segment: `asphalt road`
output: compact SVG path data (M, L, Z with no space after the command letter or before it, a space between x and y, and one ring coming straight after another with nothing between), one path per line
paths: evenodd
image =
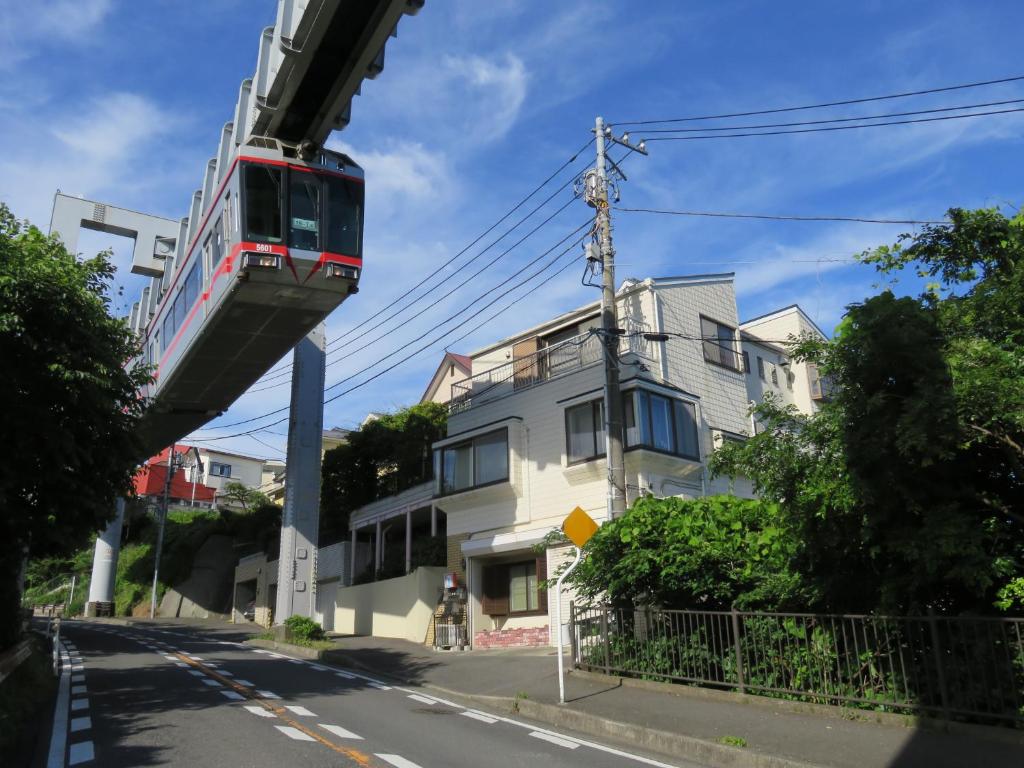
M590 739L493 712L468 708L432 694L429 690L395 685L355 670L323 665L240 644L231 633L195 631L179 627L153 628L78 621L64 623L63 632L72 666L67 765L128 766L172 765L194 767L369 766L404 768L438 768L528 766L607 768L622 766L692 766L597 743Z

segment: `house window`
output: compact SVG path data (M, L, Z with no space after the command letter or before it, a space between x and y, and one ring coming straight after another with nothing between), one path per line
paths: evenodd
M476 436L468 440L436 450L435 455L435 491L439 494L448 494L503 481L508 480L508 439L507 428Z
M772 384L777 387L779 383L778 378L778 370L776 365L772 363L771 368L771 376Z
M231 465L217 462L212 462L211 460L209 473L211 476L226 477L231 477L232 471Z
M763 381L767 381L764 361L762 357L758 356L757 359L758 374L760 379Z
M749 353L745 349L742 353L743 365L743 371L748 374L751 371Z
M566 452L568 463L576 463L605 455L605 436L603 403L600 399L565 409L566 426Z
M624 395L624 417L627 448L646 448L699 461L698 435L695 406L691 403L663 396L640 389Z
M738 371L738 358L735 348L735 334L733 328L702 316L700 322L703 352L706 361Z
M486 565L483 569L482 611L485 615L498 616L545 614L548 609L546 589L540 586L542 581L547 578L546 554L536 558L524 561Z

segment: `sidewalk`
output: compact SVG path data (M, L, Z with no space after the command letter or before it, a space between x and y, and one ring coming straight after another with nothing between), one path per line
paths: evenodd
M670 691L650 690L609 678L581 673L566 675L566 705L558 706L557 657L552 648L440 652L406 641L364 637L338 638L327 659L476 701L479 705L518 711L519 716L572 729L617 742L713 766L734 766L745 768L793 768L797 766L927 768L964 768L970 766L1024 766L1024 731L954 725L949 733L935 728L847 719L833 708L818 708L758 697L741 697L679 686ZM719 741L727 736L745 740L746 747L725 746ZM849 711L849 716L875 717L871 712Z

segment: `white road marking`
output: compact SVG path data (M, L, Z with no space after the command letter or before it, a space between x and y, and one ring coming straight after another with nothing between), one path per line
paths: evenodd
M390 686L384 685L384 684L371 681L367 681L369 686L381 690L391 690Z
M397 768L420 768L420 766L410 761L399 755L377 753L375 756Z
M211 687L215 687L219 688L223 686L221 683L215 680L207 678L203 678L202 681L205 684Z
M257 716L267 718L272 718L276 716L271 712L262 707L258 706L245 706L245 709Z
M270 654L270 652L264 649L256 649L254 652L258 654Z
M69 684L70 672L66 663L61 663L60 680L48 754L47 768L64 768L64 762L68 723ZM63 644L60 644L62 655L64 650Z
M541 732L533 731L529 735L535 738L570 749L577 749L580 745L576 742Z
M459 714L488 724L492 724L498 722L495 718L479 713L470 710L466 710L459 713Z
M87 693L87 687L84 683L80 685L76 685L72 686L71 692L73 695L78 694L83 694Z
M82 671L85 667L81 664L76 664L71 666L71 670L74 671Z
M312 717L316 717L316 715L305 707L293 705L288 705L284 708L295 714L301 716Z
M316 741L313 737L303 732L296 728L287 726L273 726L278 730L291 738L296 740L309 741L311 742Z
M366 681L372 687L382 690L391 690L391 687L379 680L350 670L346 670L342 671L335 671L336 675L353 679L360 679Z
M327 667L316 664L309 664L310 667L318 671L325 672L333 671Z
M244 700L245 697L238 693L234 691L225 690L221 690L220 693L229 699L234 700Z
M70 725L70 730L72 733L86 730L91 728L91 718L87 716L85 717L72 718Z
M194 655L188 654L186 654L188 658L189 658L195 661L204 661L206 660L202 657Z
M222 669L217 668L220 675L227 677L234 677L233 673L227 671Z
M165 659L173 662L177 662L179 661L177 657L172 655L165 655L164 657Z
M85 678L85 674L75 674L71 676L71 683L77 683L84 682Z
M352 680L357 679L354 675L343 672L335 672L335 675L342 678Z
M257 693L264 698L269 699L280 699L280 696L270 691L262 690L258 690Z
M435 700L416 694L411 694L407 697L418 702L430 705L434 705L436 703Z
M71 711L77 711L89 708L89 702L87 698L81 698L79 699L75 699L71 701Z
M73 656L70 660L72 664L82 664L84 663L84 659L80 656L71 655Z
M585 740L577 737L563 736L554 732L511 718L498 715L494 715L495 719L502 722L532 731L560 738L609 754L624 758L628 760L657 768L676 768L676 766L654 759L637 755L599 743Z
M254 687L254 683L250 681L242 679L236 679L235 682L240 685L248 687Z
M68 765L73 765L94 760L94 755L93 741L86 741L69 745Z
M357 740L362 740L362 737L340 726L320 723L318 726L341 738Z
M297 659L294 659L288 658L289 663L298 664L303 664L303 662Z
M190 674L197 677L205 677L205 674L203 672L196 670L189 670L189 674Z
M189 665L187 663L179 661L174 662L177 667L184 668L188 668Z

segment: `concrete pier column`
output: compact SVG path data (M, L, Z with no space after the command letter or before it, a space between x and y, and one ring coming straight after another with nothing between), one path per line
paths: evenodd
M118 498L116 502L116 514L114 518L96 540L88 601L85 611L86 616L102 615L113 611L113 605L116 573L125 508L125 498Z
M407 508L405 518L405 574L411 573L412 568L412 510Z

